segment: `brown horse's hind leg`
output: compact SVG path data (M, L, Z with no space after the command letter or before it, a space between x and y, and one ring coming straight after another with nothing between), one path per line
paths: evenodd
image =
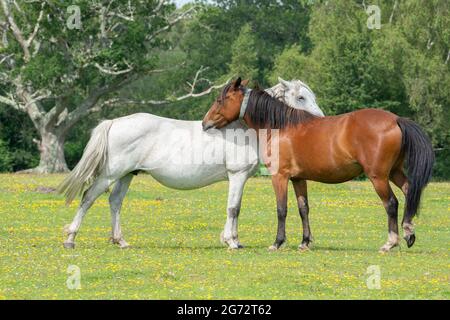
M275 174L277 175L272 176L272 182L273 186L276 196L277 204L278 226L276 239L273 245L269 247L269 250L274 251L280 248L282 244L286 241L285 224L287 213L287 189L289 178L280 174Z
M388 241L380 248L380 252L387 252L394 247L399 246L398 225L398 201L391 189L387 178L376 177L374 176L368 176L373 184L375 189L377 193L381 199L386 210L388 217L388 228L389 232L388 237Z
M405 196L406 196L408 189L408 180L404 173L403 173L402 169L395 169L391 174L390 180L399 188L400 188Z
M402 226L404 231L404 238L410 248L414 244L415 240L414 226L412 220L408 215L404 214L402 222ZM405 196L406 197L408 190L408 180L404 173L402 169L397 169L391 173L391 180L396 186L400 188Z
M302 242L299 246L299 250L303 251L309 249L309 245L312 240L311 235L309 221L309 209L307 191L307 185L305 180L300 180L292 179L293 184L297 200L299 212L300 216L302 220L303 232L303 237Z

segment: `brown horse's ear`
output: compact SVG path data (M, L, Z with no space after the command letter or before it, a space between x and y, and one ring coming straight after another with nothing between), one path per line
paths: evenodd
M244 80L241 82L241 85L246 87L248 84L250 80L248 79Z
M238 77L232 84L234 88L234 89L238 89L241 85L242 80L241 77Z

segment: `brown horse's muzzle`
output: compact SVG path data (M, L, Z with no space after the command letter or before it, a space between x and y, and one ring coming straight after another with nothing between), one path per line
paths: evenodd
M202 123L203 131L206 131L214 127L214 123L212 121L208 120L209 121L203 121Z

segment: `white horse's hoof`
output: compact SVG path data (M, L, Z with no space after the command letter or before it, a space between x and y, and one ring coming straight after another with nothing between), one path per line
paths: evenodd
M75 247L75 243L73 242L64 242L63 245L65 249L74 249Z
M221 244L225 245L227 244L224 237L224 232L223 230L220 234L220 240Z
M271 245L268 249L269 251L274 252L278 250L278 249L275 245Z
M130 248L130 246L125 240L121 238L119 239L115 239L111 237L110 239L111 243L119 246L119 248L124 249Z
M69 235L71 233L70 230L70 224L68 224L64 226L63 229L63 234L65 235Z
M119 242L119 245L120 249L128 249L132 247L126 242L122 240L122 241Z
M228 248L233 250L235 249L239 249L243 247L238 243L236 242L232 239L226 240L225 238L224 242L227 246L228 244Z
M236 241L231 239L231 240L225 242L228 244L229 248L230 249L236 250L234 249L240 249L244 248L240 243Z

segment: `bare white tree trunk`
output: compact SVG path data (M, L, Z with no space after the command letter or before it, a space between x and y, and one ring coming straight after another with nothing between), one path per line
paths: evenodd
M68 170L64 154L64 147L65 135L57 132L52 132L44 130L40 132L41 140L37 142L40 154L40 161L38 167L30 170L30 171L38 173L50 173L67 172Z

